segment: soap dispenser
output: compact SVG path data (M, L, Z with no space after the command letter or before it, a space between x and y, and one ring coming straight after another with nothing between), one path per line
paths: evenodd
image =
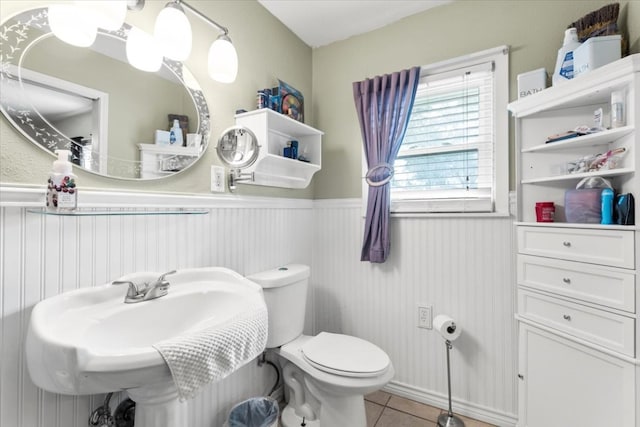
M179 121L178 119L175 119L172 127L170 130L170 140L169 138L170 145L175 146L182 146L183 144L183 139L182 130L180 126Z
M55 150L58 156L57 160L53 162L52 170L48 180L46 199L46 206L48 210L55 211L74 211L77 207L77 196L76 177L72 171L72 165L69 160L70 150Z

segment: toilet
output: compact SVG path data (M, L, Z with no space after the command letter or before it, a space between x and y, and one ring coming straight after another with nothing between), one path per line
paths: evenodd
M307 293L310 271L308 265L292 264L246 277L262 286L268 312L268 332L267 349L273 349L282 359L283 375L288 403L282 413L281 421L283 427L366 427L364 395L380 389L393 378L394 370L388 355L381 349L368 341L348 335L321 332L315 336L303 335Z

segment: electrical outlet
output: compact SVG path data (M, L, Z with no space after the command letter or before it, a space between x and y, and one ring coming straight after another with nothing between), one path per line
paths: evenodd
M432 329L432 306L418 306L418 327L426 329Z
M224 168L220 166L211 166L211 192L224 192L225 190L224 180L225 172Z

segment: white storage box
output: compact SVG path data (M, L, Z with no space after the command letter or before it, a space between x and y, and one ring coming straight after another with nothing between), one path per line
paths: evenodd
M547 76L545 68L541 68L535 70L520 74L517 76L518 92L518 98L522 98L541 91L547 87Z
M613 35L607 36L593 37L588 39L579 47L574 52L574 77L602 66L621 58L621 35Z
M160 145L170 145L170 132L168 131L160 130L156 130L155 133L155 144Z

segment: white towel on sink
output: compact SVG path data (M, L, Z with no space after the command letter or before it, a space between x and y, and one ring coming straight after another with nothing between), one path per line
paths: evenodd
M156 344L152 347L157 349L167 363L178 391L180 400L184 400L195 396L200 388L208 383L221 380L263 352L266 345L268 328L267 310L263 300L245 308L244 312L221 325L191 332Z

